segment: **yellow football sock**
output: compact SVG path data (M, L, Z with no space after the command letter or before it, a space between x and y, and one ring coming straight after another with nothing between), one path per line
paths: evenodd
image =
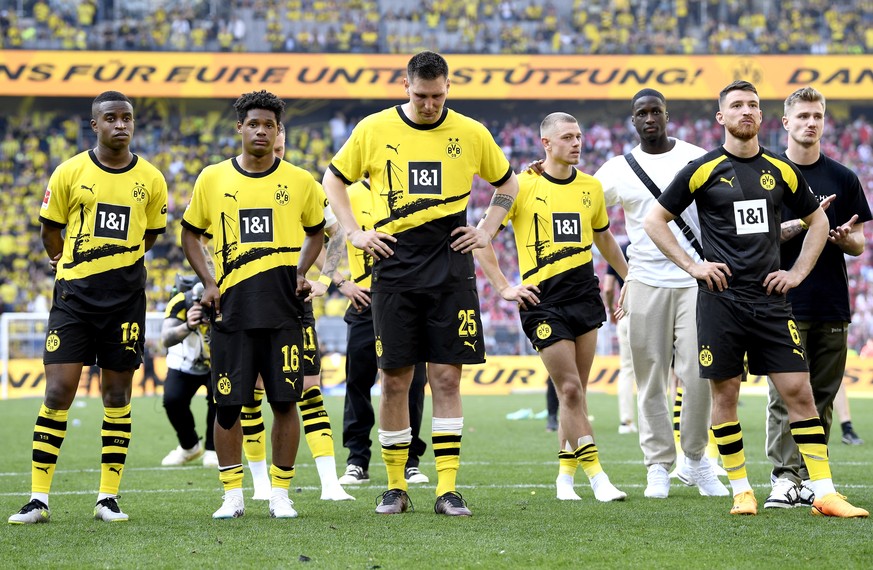
M104 415L101 436L103 443L101 461L101 474L99 492L114 496L118 494L119 486L127 455L131 434L131 404L118 408L104 408Z
M803 458L809 474L810 480L814 481L831 478L831 471L829 465L828 447L825 439L823 426L818 416L790 424L791 433Z
M303 400L299 403L302 419L302 423L306 441L314 458L334 455L334 445L329 417L324 407L323 396L318 386L313 386L303 392Z
M34 429L34 434L32 446L32 493L49 493L61 446L65 438L67 428L68 410L57 410L49 409L43 404L40 408Z
M243 434L243 450L246 458L248 462L266 461L266 444L265 429L261 411L261 403L264 397L265 391L260 389L254 389L254 405L250 406L243 406L241 411L240 418Z

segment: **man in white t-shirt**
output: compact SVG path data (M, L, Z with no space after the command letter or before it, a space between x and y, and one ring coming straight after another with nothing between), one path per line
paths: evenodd
M718 479L711 465L704 455L708 439L711 401L708 382L700 379L697 361L696 303L698 286L696 280L664 256L643 229L643 220L657 199L631 165L626 156L616 156L605 163L594 175L602 183L607 206L620 204L625 211L626 228L631 245L628 250L629 266L623 301L632 360L638 388L638 414L640 443L648 473L645 497L666 499L669 493L669 471L676 461L677 455L673 437L672 412L668 403L671 362L684 386L680 441L687 460L676 473L685 484L697 486L702 496L728 496L728 490ZM667 187L676 173L690 161L706 153L704 149L667 136L666 127L669 119L664 95L652 89L643 89L633 97L631 120L642 142L629 153L659 191ZM693 204L683 215L685 231L671 223L670 227L688 254L696 260L701 260L688 235L699 241L700 231L696 208Z

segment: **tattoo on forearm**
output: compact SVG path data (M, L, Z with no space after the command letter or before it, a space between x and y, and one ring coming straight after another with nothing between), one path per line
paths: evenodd
M781 230L780 241L784 243L784 242L788 241L801 233L802 233L803 229L800 224L800 220L793 220L783 224Z
M514 198L510 196L505 194L498 193L493 196L490 205L502 208L508 211L510 210L514 201Z
M201 243L201 247L205 257L206 263L207 268L211 276L214 278L216 274L213 258L208 249L205 245Z
M337 268L345 248L345 233L339 232L331 237L328 242L325 251L325 260L322 269L322 274L332 278Z

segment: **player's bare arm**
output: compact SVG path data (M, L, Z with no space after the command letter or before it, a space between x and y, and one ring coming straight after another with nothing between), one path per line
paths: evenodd
M64 241L62 229L42 224L40 233L44 248L49 257L49 261L52 272L56 272L57 265L63 252L63 245Z
M704 261L700 263L696 263L679 244L675 236L666 224L676 218L659 203L655 202L652 207L644 222L644 229L651 239L666 257L697 280L705 282L709 290L717 289L723 292L728 286L727 278L731 276L730 268L724 263Z
M809 227L804 239L800 254L791 269L787 271L781 270L768 274L763 284L768 294L777 293L784 294L801 283L811 271L823 248L828 237L829 221L822 208L818 208L802 219Z
M453 250L463 253L468 253L476 249L482 248L491 241L497 233L504 218L511 207L518 194L518 180L513 172L510 177L504 184L497 188L489 206L486 210L485 214L476 227L466 226L455 229L451 235L455 238L451 245Z
M500 268L493 247L489 241L484 247L474 250L473 254L492 286L504 300L516 302L522 310L539 304L538 295L541 291L534 285L521 284L514 286L510 285Z
M213 275L210 271L209 257L201 241L201 236L183 226L181 234L181 244L186 257L190 265L204 285L204 290L200 301L203 306L212 307L216 320L220 320L220 292Z
M299 296L310 291L310 282L304 277L315 262L320 252L322 251L324 242L324 226L312 233L308 233L304 239L301 249L297 267L297 285L296 294Z
M355 219L352 210L345 183L328 168L325 172L322 184L335 215L347 234L347 238L353 246L364 251L377 259L387 258L394 253L388 243L396 243L396 238L392 235L374 230L363 231Z

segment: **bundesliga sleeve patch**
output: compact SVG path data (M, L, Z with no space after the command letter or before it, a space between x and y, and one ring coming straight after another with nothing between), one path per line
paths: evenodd
M42 203L42 209L46 209L49 207L51 196L51 189L47 188L45 192L44 197Z

